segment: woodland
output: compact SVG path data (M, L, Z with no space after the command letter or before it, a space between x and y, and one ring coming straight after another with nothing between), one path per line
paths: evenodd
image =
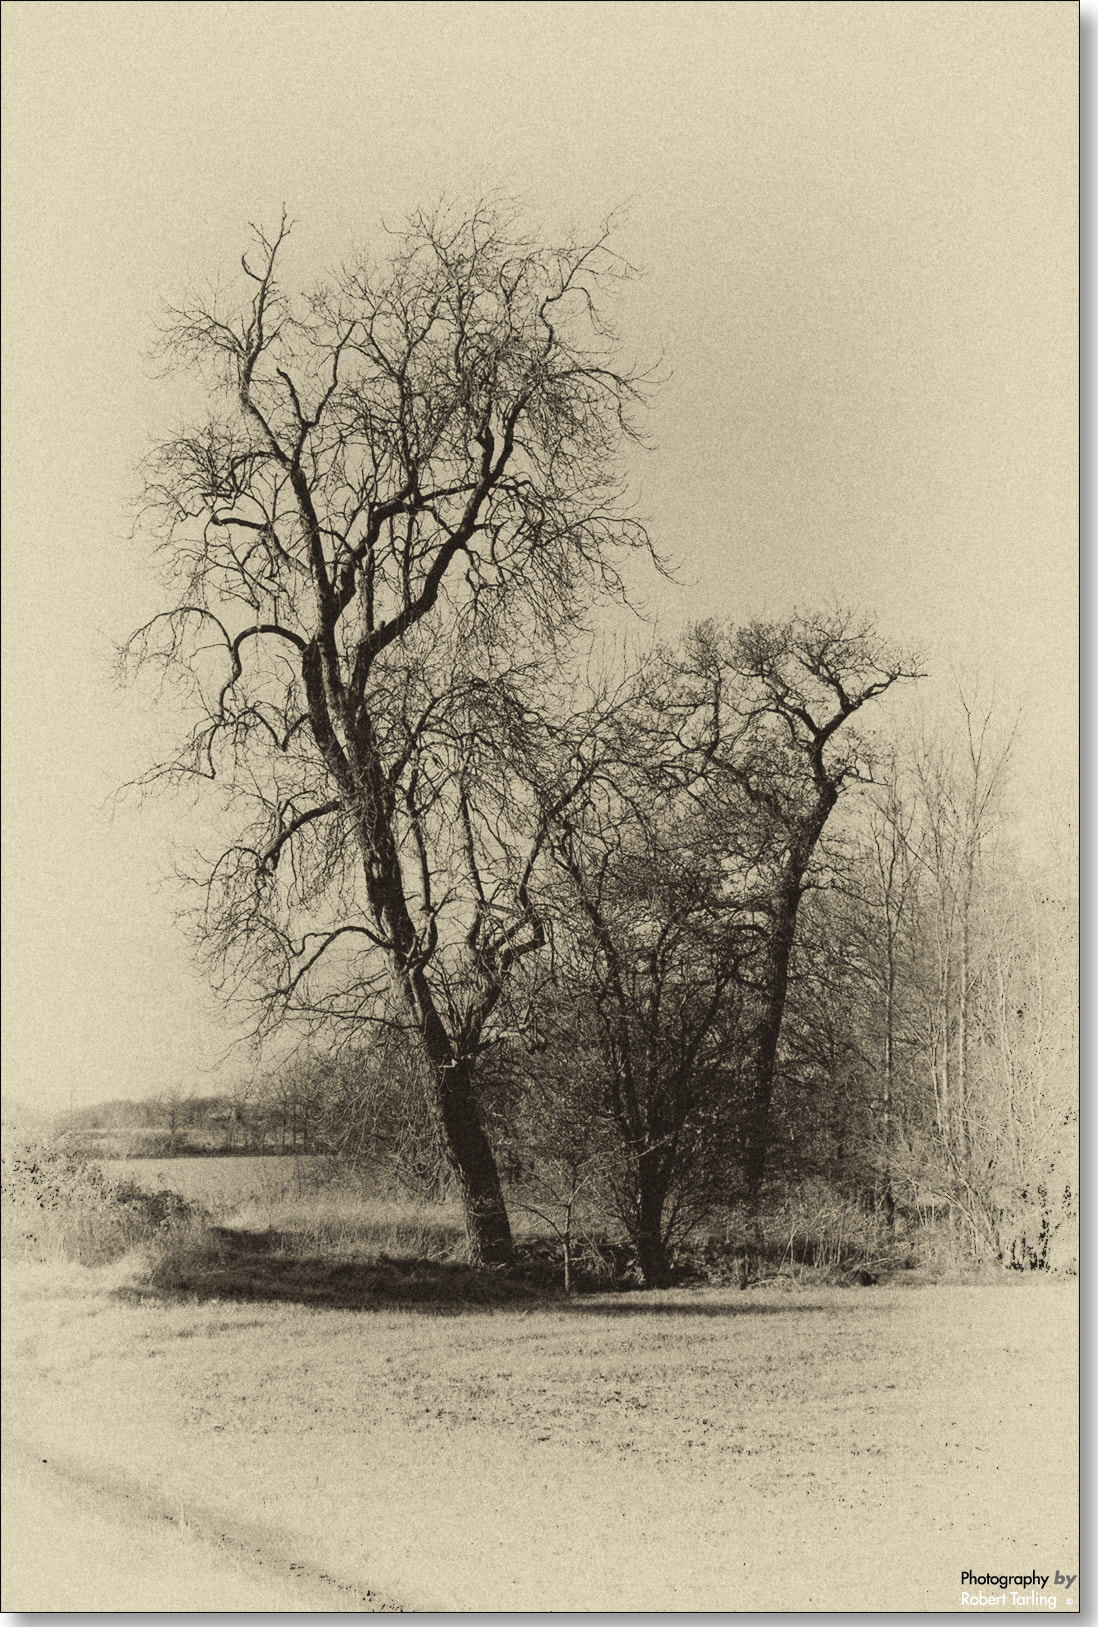
M535 1209L564 1240L616 1227L649 1288L671 1281L677 1246L733 1212L756 1218L798 1185L819 1182L904 1237L930 1227L961 1258L1023 1269L1074 1269L1077 1245L1074 878L1066 836L1020 839L1010 793L1011 720L970 685L932 726L897 701L917 694L925 663L853 606L798 609L781 619L614 633L638 571L675 571L633 509L624 471L661 368L625 360L613 312L632 275L606 232L552 246L530 239L504 208L480 204L415 213L376 261L361 253L310 289L288 287L280 271L290 224L254 232L236 274L166 313L158 354L204 408L147 458L136 538L161 564L164 606L119 652L123 677L153 687L176 736L140 783L219 832L186 866L188 923L211 981L245 1020L258 1058L248 1085L204 1101L176 1093L72 1114L68 1128L94 1138L141 1123L158 1150L306 1151L461 1204L471 1262L504 1266L514 1258L513 1209Z

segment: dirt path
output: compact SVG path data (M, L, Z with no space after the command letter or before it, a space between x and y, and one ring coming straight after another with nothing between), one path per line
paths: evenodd
M190 1508L173 1512L166 1500L157 1501L139 1488L92 1477L74 1465L39 1458L24 1444L6 1437L2 1450L3 1502L2 1607L5 1612L368 1612L398 1609L392 1602L332 1580L305 1562L292 1559L293 1548L272 1531L235 1529L224 1519Z
M293 1609L540 1610L957 1610L964 1568L1077 1569L1076 1307L1070 1288L826 1291L788 1296L716 1291L627 1296L530 1313L456 1316L314 1311L289 1305L129 1302L76 1278L6 1283L6 1416L18 1434L9 1484L8 1609Z

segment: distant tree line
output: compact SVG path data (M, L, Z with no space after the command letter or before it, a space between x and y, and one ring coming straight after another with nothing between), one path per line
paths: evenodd
M308 1153L318 1150L315 1134L314 1090L308 1096L279 1072L226 1092L200 1095L176 1089L138 1098L105 1101L66 1110L52 1117L51 1130L88 1154L104 1157L164 1157L215 1154L245 1154Z

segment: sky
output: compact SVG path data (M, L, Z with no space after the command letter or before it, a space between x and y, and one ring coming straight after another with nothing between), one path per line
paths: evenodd
M237 263L252 223L296 222L286 266L306 284L420 204L495 191L519 198L535 231L593 233L613 214L617 249L643 271L616 313L628 354L662 357L665 376L647 416L652 448L627 462L634 504L677 569L674 584L635 573L630 585L668 636L699 615L735 622L843 601L926 658L923 706L944 702L962 674L1019 723L1016 794L1025 803L1072 794L1077 744L1077 116L1078 6L1063 0L590 3L322 3L8 2L4 7L4 1092L49 1108L178 1089L213 1092L249 1071L194 967L168 872L195 832L189 805L116 800L174 723L112 683L111 648L158 606L154 571L131 531L138 459L194 402L149 359L160 309L190 285Z

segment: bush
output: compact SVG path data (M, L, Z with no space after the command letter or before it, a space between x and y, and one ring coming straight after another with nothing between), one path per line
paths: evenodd
M2 1246L4 1257L44 1261L70 1260L89 1266L109 1263L141 1244L159 1239L202 1218L203 1211L171 1191L146 1192L131 1181L111 1182L99 1167L63 1141L22 1141L4 1148L0 1184L2 1211Z

